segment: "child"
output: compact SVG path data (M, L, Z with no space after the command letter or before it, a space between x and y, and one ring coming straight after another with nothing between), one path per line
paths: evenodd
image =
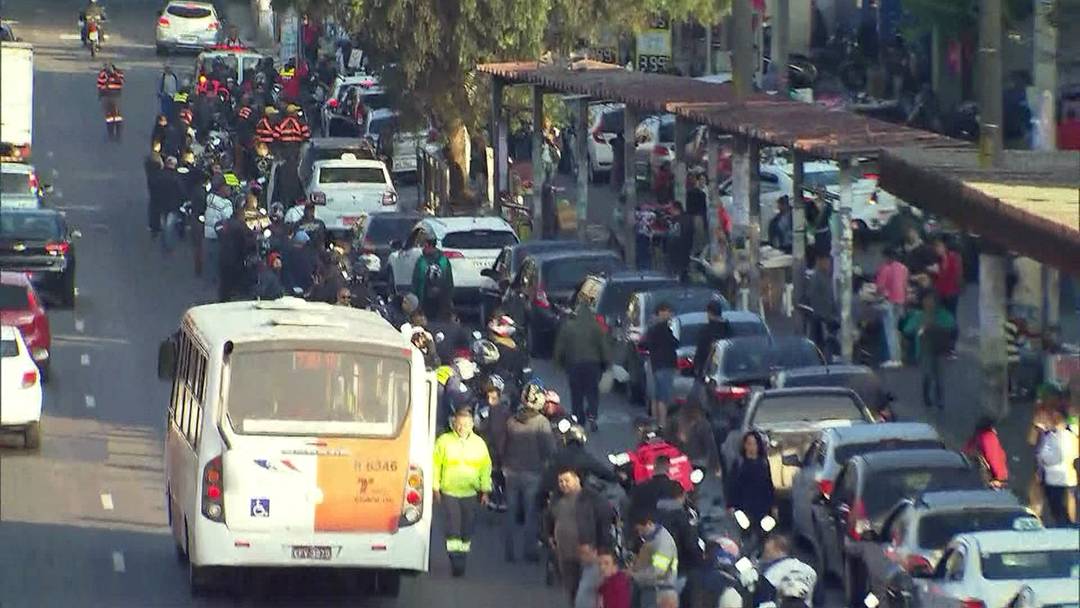
M621 568L612 550L607 547L601 547L597 553L597 562L602 582L599 588L599 608L631 608L631 585L630 578Z
M599 588L602 581L598 561L598 552L595 546L591 544L580 544L578 552L579 559L581 566L581 574L574 601L574 608L596 608Z

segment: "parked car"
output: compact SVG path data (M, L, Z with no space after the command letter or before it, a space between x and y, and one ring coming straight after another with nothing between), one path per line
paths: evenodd
M533 254L557 251L567 252L580 251L607 250L602 247L578 241L554 240L537 239L515 243L504 247L490 268L481 270L481 274L492 280L482 289L482 318L487 319L492 311L503 303L503 298L512 280L517 275L521 265L527 257Z
M201 50L214 46L220 34L221 24L216 10L212 2L199 2L187 0L172 0L165 5L158 17L155 32L155 45L157 54L161 55L171 51L186 50Z
M389 103L384 91L374 76L363 74L350 76L338 75L321 108L321 123L324 137L360 137L364 133L363 125L357 123L351 109L346 107L351 94L359 95L366 112L387 108Z
M826 428L801 456L801 464L797 453L786 458L785 466L800 466L792 482L793 535L810 545L814 536L818 520L827 516L826 506L819 498L829 497L833 492L836 479L844 465L853 456L883 451L944 448L944 444L935 428L930 424L919 422L903 422Z
M383 212L370 214L362 218L361 222L357 225L356 244L362 252L375 254L379 259L379 270L372 278L373 284L378 288L385 287L387 263L391 249L390 243L394 241L403 242L422 217L417 212Z
M51 192L52 186L41 183L33 166L28 164L4 162L0 164L0 205L4 208L39 208L43 203L47 192Z
M784 464L784 455L801 455L812 442L816 440L824 429L839 426L853 426L874 423L873 415L854 391L846 389L817 387L819 388L773 389L754 392L746 406L740 411L728 411L736 416L735 423L727 427L726 438L717 437L724 470L729 472L741 458L742 435L752 430L764 433L769 443L769 457L774 487L779 498L789 498L793 478L798 469ZM714 416L713 423L722 418Z
M895 584L898 577L931 577L948 542L957 535L992 530L1011 530L1018 519L1039 521L1032 511L1022 505L1012 492L989 490L976 490L928 492L917 497L902 499L888 514L879 533L872 533L873 542L860 543L854 547L851 556L853 575L851 596L865 598L869 592L884 598L890 584Z
M772 385L777 388L790 387L823 386L842 387L853 389L872 410L877 411L891 402L894 396L884 389L881 379L872 368L860 365L837 364L787 369L778 372L773 376Z
M40 444L40 423L43 397L41 375L18 328L5 323L0 328L0 395L3 405L0 409L0 431L13 431L22 432L26 449L37 449Z
M434 236L437 245L449 259L453 273L454 287L453 299L456 311L479 313L482 289L491 287L492 280L482 275L482 271L489 268L503 249L518 242L517 236L508 222L500 217L474 216L454 217L426 217L417 224L403 243L391 242L392 251L387 260L388 271L387 282L391 291L402 293L410 291L414 269L421 254L424 240L430 236Z
M42 381L47 383L51 356L51 333L49 320L44 307L35 289L25 274L13 272L3 271L0 275L0 323L12 326L18 329L31 356L42 372Z
M957 536L947 545L943 556L931 577L914 580L916 606L998 607L1008 605L1025 587L1033 598L1027 605L1043 608L1073 608L1080 600L1080 537L1075 529L1066 528L1044 529L1019 519L1014 530L974 532Z
M360 160L379 160L374 147L369 141L359 138L335 137L311 138L301 145L298 167L298 173L301 183L306 183L310 180L315 162L330 160L341 160L347 153Z
M856 575L848 558L856 543L868 542L872 533L879 532L890 509L901 499L914 497L929 491L958 490L977 490L986 488L980 473L959 453L943 449L920 449L887 451L858 455L850 458L837 478L833 494L818 499L825 504L825 515L816 521L813 542L819 564L823 564L824 570L852 582ZM850 603L862 598L848 598Z
M614 158L614 154L611 143L618 133L623 131L623 104L601 103L589 104L590 136L587 143L589 178L591 182L595 182L601 177L609 176Z
M674 287L678 285L678 279L669 275L654 271L623 270L607 275L591 275L585 278L575 292L570 309L576 309L578 303L585 302L595 314L603 329L610 334L611 329L617 327L633 293L666 287Z
M51 209L5 209L0 218L0 269L27 273L31 281L44 293L58 301L63 307L73 307L75 302L75 288L76 254L74 241L81 236L80 232L69 227L63 214L59 211Z
M671 114L661 114L645 117L638 126L635 132L636 137L635 174L638 180L651 184L654 176L664 163L674 161L675 133L675 116Z
M598 274L610 274L624 269L625 265L620 257L613 251L600 249L572 251L548 251L532 254L526 257L503 297L502 304L507 311L518 316L517 320L524 331L526 341L533 356L545 356L551 352L561 318L569 311L568 306L576 288L586 276Z

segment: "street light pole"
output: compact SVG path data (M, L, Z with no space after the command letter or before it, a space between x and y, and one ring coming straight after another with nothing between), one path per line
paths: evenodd
M732 68L733 84L738 98L748 97L753 91L754 66L753 47L754 42L753 21L753 11L750 0L733 0L732 13L732 29L733 39Z
M1000 166L1003 146L1002 71L1001 47L1002 29L1002 0L981 0L979 11L979 105L980 114L979 151L980 165L986 168Z

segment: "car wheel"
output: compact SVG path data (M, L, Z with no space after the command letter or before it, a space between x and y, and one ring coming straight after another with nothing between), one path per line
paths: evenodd
M851 558L844 559L844 573L843 586L847 605L853 608L861 608L864 599L866 595L866 586L861 567Z
M24 444L26 449L31 450L37 450L40 446L40 422L32 422L25 428L23 433L24 437Z

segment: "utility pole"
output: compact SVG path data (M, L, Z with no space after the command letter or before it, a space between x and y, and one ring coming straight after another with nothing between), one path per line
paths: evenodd
M733 48L732 62L733 82L736 93L741 99L747 97L753 92L754 68L754 52L753 11L750 0L733 0L732 12Z
M1000 166L1003 146L1002 71L1001 47L1002 31L1002 0L980 0L979 5L979 105L980 117L979 151L980 165L986 168Z
M776 70L775 79L777 90L786 98L788 91L788 66L790 26L790 0L776 0L776 13L772 36L772 69Z

